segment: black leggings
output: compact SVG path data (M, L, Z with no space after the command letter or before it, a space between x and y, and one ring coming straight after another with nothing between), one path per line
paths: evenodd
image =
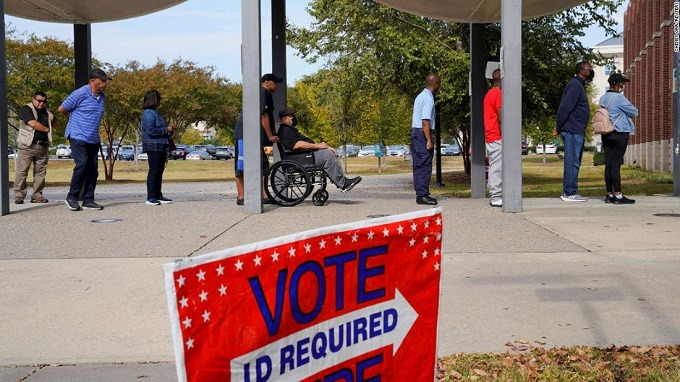
M621 192L621 177L620 170L623 163L623 158L627 148L630 133L614 131L601 137L605 155L605 177L606 189L608 193Z

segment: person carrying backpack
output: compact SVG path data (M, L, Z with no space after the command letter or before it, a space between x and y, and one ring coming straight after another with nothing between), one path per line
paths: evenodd
M602 144L605 155L605 181L607 193L605 197L605 203L622 204L633 204L636 200L625 197L622 192L620 168L623 163L623 158L627 148L629 136L634 134L635 128L632 118L638 116L638 110L623 94L625 83L631 81L619 73L613 73L608 79L610 89L601 97L599 105L606 106L611 121L615 128L611 133L602 135Z

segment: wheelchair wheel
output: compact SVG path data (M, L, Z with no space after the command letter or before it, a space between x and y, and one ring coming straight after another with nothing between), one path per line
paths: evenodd
M323 206L326 202L328 199L329 195L327 191L325 190L317 190L313 195L312 199L315 206Z
M279 205L284 206L293 206L298 204L308 197L312 190L312 187L309 174L302 166L295 162L283 160L274 164L265 178L265 192L269 198Z

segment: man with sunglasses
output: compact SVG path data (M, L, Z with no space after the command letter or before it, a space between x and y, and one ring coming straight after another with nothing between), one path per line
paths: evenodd
M20 124L17 142L19 147L19 151L16 160L16 173L14 182L15 204L23 204L27 191L26 181L29 169L33 164L33 191L30 203L45 203L49 201L41 195L45 185L45 178L49 156L49 144L52 140L52 134L51 130L53 126L59 126L52 113L47 107L47 94L41 91L36 91L31 102L23 106L19 111Z
M98 176L98 153L100 149L101 139L99 133L100 125L104 110L105 96L103 92L109 78L102 69L93 69L89 75L89 83L77 89L66 98L59 108L60 112L69 117L65 132L65 136L70 142L72 154L75 164L66 203L69 209L73 211L82 210L78 200L82 188L83 190L83 201L82 208L101 211L104 207L94 202L96 184Z

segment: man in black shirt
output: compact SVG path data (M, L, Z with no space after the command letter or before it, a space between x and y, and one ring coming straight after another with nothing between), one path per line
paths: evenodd
M59 127L58 123L54 118L53 113L46 108L47 96L43 91L38 91L33 94L32 102L25 105L19 111L20 125L18 136L18 145L20 149L16 158L16 173L14 182L15 204L22 204L27 193L26 180L31 163L34 167L34 173L33 192L30 203L45 203L49 202L41 195L45 185L45 178L49 156L49 143L52 139L51 126Z
M314 153L315 166L322 167L332 182L344 192L349 191L363 179L359 176L352 178L345 177L338 159L336 150L324 142L317 143L300 133L296 128L297 122L295 118L295 110L291 109L285 109L279 113L281 123L277 133L284 148L289 151L300 150L316 150Z

